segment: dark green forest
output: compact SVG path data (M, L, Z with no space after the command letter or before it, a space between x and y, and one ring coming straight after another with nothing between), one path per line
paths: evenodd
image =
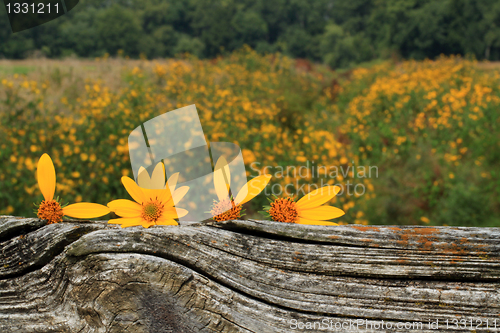
M23 58L37 56L56 58L72 56L91 57L122 54L134 58L144 56L150 59L176 56L187 52L201 58L210 58L248 45L260 53L281 52L296 58L306 58L316 62L323 62L334 68L341 68L378 59L397 58L420 59L452 54L470 55L478 59L500 60L500 1L495 0L246 0L82 0L75 8L62 17L38 27L12 34L4 6L0 11L0 58Z

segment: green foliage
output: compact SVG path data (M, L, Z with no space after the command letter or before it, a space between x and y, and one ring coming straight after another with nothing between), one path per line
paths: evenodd
M321 61L335 68L346 68L368 61L398 57L421 59L453 54L472 55L478 59L500 60L500 2L493 0L355 0L348 1L308 0L115 0L104 2L93 0L82 0L72 11L56 20L35 28L15 34L11 33L4 7L0 7L0 57L19 58L30 56L36 50L49 57L62 57L73 54L82 57L100 56L106 53L113 55L122 50L126 56L137 57L142 53L149 58L169 57L187 52L202 58L212 57L239 49L246 44L260 53L282 52L292 57Z
M140 22L133 10L116 5L114 5L98 13L96 19L96 29L98 45L99 49L104 49L112 55L117 54L118 50L124 50L125 53L136 57L140 52L138 41L142 39Z
M479 188L464 182L458 183L450 193L441 200L440 205L441 209L437 215L437 222L441 224L471 226L497 226L498 224L494 222L493 213L490 208L490 204L491 197Z
M195 37L191 37L186 34L180 34L177 45L173 49L173 54L179 54L188 53L194 55L198 57L202 57L204 48L204 43L200 39Z
M321 48L324 59L327 64L334 68L343 68L353 66L353 65L368 61L374 58L373 54L373 50L367 37L362 33L353 36L346 34L342 28L336 24L328 25L321 41Z

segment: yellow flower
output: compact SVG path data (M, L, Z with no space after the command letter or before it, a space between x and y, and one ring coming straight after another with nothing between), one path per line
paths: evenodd
M342 216L346 213L338 208L330 206L320 206L330 200L340 191L340 187L327 185L311 192L296 202L291 198L277 198L271 203L268 212L274 221L292 223L318 225L339 225L328 220Z
M241 213L242 205L257 196L268 184L272 176L270 175L261 175L254 178L249 181L243 186L234 199L229 194L231 177L228 164L224 157L220 157L216 164L214 172L214 181L215 191L219 201L215 201L211 211L214 220L218 222L241 218Z
M56 200L54 198L56 183L56 177L54 165L51 158L48 154L43 154L38 162L37 169L37 176L38 184L44 198L38 207L37 216L41 219L47 220L48 224L61 222L63 216L68 216L76 218L88 219L93 218L100 217L109 213L109 209L105 206L93 203L78 203L62 207L60 203Z
M249 165L256 161L256 158L254 154L251 150L247 149L243 149L242 152L243 157L245 164Z
M189 189L187 186L183 186L174 191L169 189L175 189L175 183L172 187L166 188L165 183L165 176L163 164L159 163L155 168L151 177L149 176L144 168L140 169L138 175L138 181L142 186L137 185L131 178L125 176L121 178L122 183L129 194L135 201L120 199L109 202L108 207L116 214L122 218L108 220L109 224L121 224L122 228L141 225L146 228L155 225L175 225L179 224L175 220L188 214L187 210L180 208L174 206L185 196ZM172 176L170 181L174 184L174 176L176 184L178 173ZM141 187L145 186L149 188Z

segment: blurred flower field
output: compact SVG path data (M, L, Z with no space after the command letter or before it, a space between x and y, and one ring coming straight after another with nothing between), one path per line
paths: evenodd
M221 58L202 60L191 58L156 61L115 59L39 61L8 66L22 70L5 71L6 63L0 64L0 213L34 217L32 203L41 201L35 175L37 159L44 153L50 154L57 170L57 192L68 202L88 201L104 204L114 199L128 197L120 182L121 175L131 175L127 144L128 134L141 123L165 112L195 103L208 141L228 141L240 144L250 178L264 172L274 175L266 193L294 190L305 184L341 184L346 190L330 202L347 213L334 222L365 224L407 224L500 226L500 111L500 70L459 58L443 58L436 61L385 63L340 73L279 55L260 56L246 49ZM247 208L248 217L258 218L262 205L268 203L263 192ZM364 191L348 193L347 181ZM342 171L333 175L332 166Z

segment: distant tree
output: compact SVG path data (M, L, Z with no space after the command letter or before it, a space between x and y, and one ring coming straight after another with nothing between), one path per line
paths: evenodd
M449 29L451 38L458 44L465 54L473 54L479 59L483 58L490 59L493 53L497 55L495 59L498 59L498 52L500 48L500 2L495 0L450 0L450 27Z
M6 57L4 58L20 59L26 57L29 53L29 52L34 50L34 42L32 38L31 38L25 33L23 34L19 33L3 41L0 50L0 58ZM7 28L10 29L10 27Z
M76 11L71 18L61 23L59 27L60 38L63 42L61 46L61 54L65 55L74 54L83 57L91 57L99 55L105 51L99 49L99 41L97 35L96 22L98 14L98 9L93 7L83 11Z
M231 18L231 24L236 34L236 38L231 44L231 48L241 48L245 44L255 48L259 41L267 39L268 29L267 24L259 13L253 10L240 10Z
M348 67L358 63L368 61L374 58L374 51L370 41L363 32L352 35L346 32L339 26L331 23L326 29L325 33L322 37L320 47L323 57L324 62L334 68L344 67Z
M14 34L13 35L5 9L4 5L0 5L0 58L10 58L17 59L22 58L26 56L28 52L34 49L34 42L29 31L25 31Z
M433 58L442 54L470 54L479 59L500 60L500 0L354 0L344 1L322 0L80 0L78 6L60 18L38 27L12 35L4 7L0 5L0 57L19 58L28 56L36 50L42 50L46 56L57 57L73 54L83 57L93 57L107 52L113 55L120 49L132 57L138 57L141 52L150 58L168 57L187 52L200 57L211 57L249 45L260 53L282 52L290 56L322 61L333 67L344 67L379 58L386 58L396 55L406 58Z
M196 37L192 37L186 34L180 34L178 41L176 45L173 50L173 54L176 55L181 54L188 53L197 57L201 58L205 49L205 45L200 39Z
M112 55L116 54L118 50L123 50L126 55L137 56L141 51L139 47L140 42L143 37L143 33L138 15L133 10L115 4L110 7L100 11L96 16L96 22L95 27L97 40L99 49L104 49Z
M194 6L194 10L192 14L192 25L196 34L205 45L205 55L209 57L214 57L224 49L232 51L229 47L237 35L231 24L232 17L236 14L236 5L234 0L206 0L202 1L193 1Z
M296 25L288 27L278 40L282 49L288 54L294 57L303 58L312 57L313 53L316 53L313 51L316 47L315 42L317 42L314 38L303 29Z

